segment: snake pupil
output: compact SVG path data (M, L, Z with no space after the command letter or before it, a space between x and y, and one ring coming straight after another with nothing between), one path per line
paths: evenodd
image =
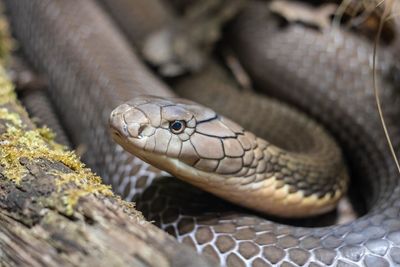
M172 132L177 134L178 133L184 132L183 131L185 127L185 123L182 121L177 120L170 123L170 128Z

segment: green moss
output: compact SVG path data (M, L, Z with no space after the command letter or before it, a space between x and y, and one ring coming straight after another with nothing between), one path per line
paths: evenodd
M0 108L0 119L8 121L13 125L17 127L22 127L22 122L19 115L16 113L9 112L6 108Z
M53 173L60 177L56 180L57 192L63 192L63 201L66 208L66 213L70 216L73 212L75 206L81 197L86 196L90 194L99 194L107 196L112 196L113 194L111 191L109 186L102 184L100 177L95 175L88 169L83 168L76 171L78 172L66 173L57 172ZM71 183L77 187L70 189L64 187L68 187Z
M11 140L13 133L18 131L17 128L11 127L13 126L8 126L8 131L0 136L0 146L1 144L0 153L0 164L3 168L3 173L8 179L12 180L17 183L19 183L21 179L28 171L21 165L19 161L20 157L20 147L15 144L14 140ZM13 114L6 115L4 114L0 114L0 119L5 119Z
M78 201L80 197L90 194L99 194L109 196L113 195L109 186L102 184L100 177L92 173L78 158L73 152L67 151L61 146L57 144L53 141L54 134L47 128L43 128L32 130L25 130L21 128L22 124L18 114L9 112L4 108L0 108L0 119L9 120L11 123L7 125L7 131L0 135L0 164L3 168L3 174L18 185L22 179L28 172L25 166L20 163L20 159L23 158L33 161L44 158L52 162L61 162L73 171L69 173L65 173L60 171L53 171L49 173L58 177L55 181L57 193L61 193L61 196L66 207L67 213L71 214L75 205Z

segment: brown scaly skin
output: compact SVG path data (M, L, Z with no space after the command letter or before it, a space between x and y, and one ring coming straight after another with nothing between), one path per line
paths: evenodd
M302 151L293 152L282 149L244 129L232 121L203 106L184 99L143 96L131 100L118 107L111 113L110 122L114 139L125 149L149 163L201 188L236 204L279 217L304 217L316 215L332 210L340 198L346 191L348 178L346 169L341 159L341 152L333 141L321 128L310 121L305 121L303 131L308 138L312 138L310 147ZM292 114L287 108L276 103L272 103L277 114L275 118L286 121ZM301 136L301 132L290 133ZM179 129L173 129L175 123ZM273 127L273 123L264 127ZM306 139L298 141L311 141Z

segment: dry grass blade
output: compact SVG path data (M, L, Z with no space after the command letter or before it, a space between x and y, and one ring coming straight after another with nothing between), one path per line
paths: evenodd
M374 43L373 54L373 81L374 91L377 107L382 125L388 144L399 173L400 173L400 167L399 162L392 143L385 121L383 114L382 109L379 93L379 89L376 78L377 74L376 64L378 55L378 50L379 42L385 21L391 16L393 10L394 4L394 0L388 0L385 2L384 11L382 17L380 21L377 35Z
M360 1L352 0L343 0L337 9L332 23L334 27L339 27L340 24L348 27L351 25L356 26L366 21L366 20L376 9L380 9L378 12L380 17L376 35L375 36L373 51L372 65L373 79L373 87L377 108L386 139L398 171L400 174L400 165L389 134L382 109L381 101L379 93L380 89L378 85L377 76L377 69L376 65L377 63L379 43L381 39L383 31L384 31L385 23L393 19L400 14L400 1L392 0L364 0ZM342 21L345 14L351 17L351 19L348 23L348 25Z

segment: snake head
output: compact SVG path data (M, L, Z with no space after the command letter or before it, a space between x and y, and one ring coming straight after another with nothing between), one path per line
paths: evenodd
M155 166L165 170L178 177L190 167L190 171L201 171L209 173L236 173L242 166L243 162L242 158L249 144L245 142L243 137L244 133L242 127L224 117L217 115L213 110L191 101L179 98L163 98L151 96L145 96L136 98L119 106L110 115L110 126L114 140L121 145L128 151Z

